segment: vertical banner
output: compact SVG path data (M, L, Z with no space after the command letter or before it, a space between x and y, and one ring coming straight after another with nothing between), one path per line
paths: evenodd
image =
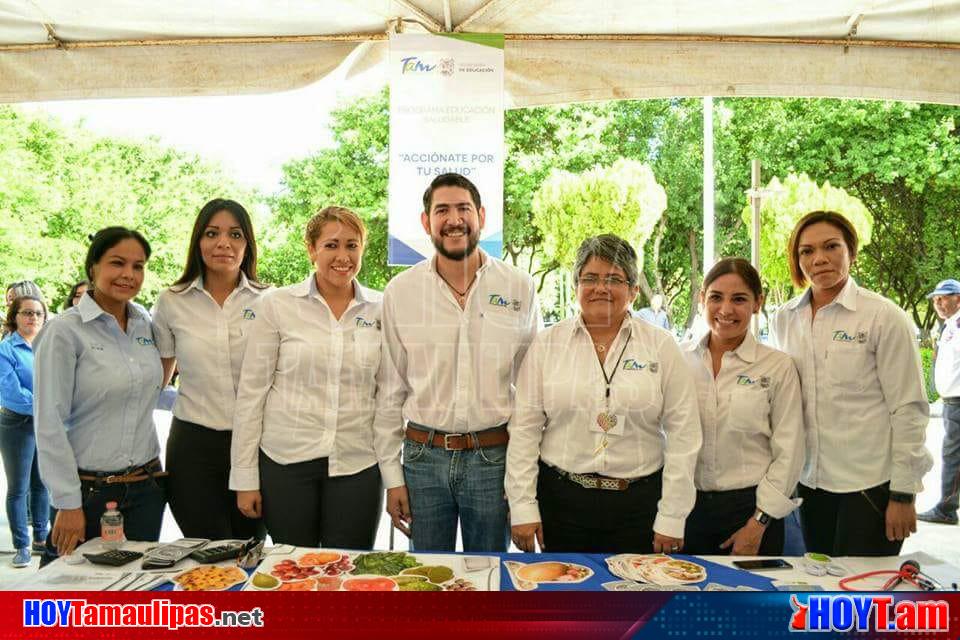
M503 126L504 38L502 34L394 34L390 40L390 134L388 260L389 265L412 265L434 254L434 248L420 221L423 192L435 176L449 172L461 173L478 187L486 214L485 226L481 233L480 246L493 257L502 257L504 139Z

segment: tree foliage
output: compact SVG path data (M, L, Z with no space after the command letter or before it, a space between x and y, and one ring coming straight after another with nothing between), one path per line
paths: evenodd
M108 225L123 225L141 230L151 243L153 251L140 299L148 304L181 273L193 220L201 206L212 197L228 197L249 202L251 194L231 182L218 167L196 156L162 146L154 140L131 141L95 136L78 127L67 127L47 118L24 115L11 107L0 107L0 283L29 278L37 282L50 302L59 307L73 282L83 278L83 264L90 234Z
M631 160L618 160L610 168L596 167L577 174L555 169L533 197L533 225L544 239L543 255L550 264L568 267L573 264L578 246L585 238L605 233L616 234L642 249L666 207L666 194L647 165Z

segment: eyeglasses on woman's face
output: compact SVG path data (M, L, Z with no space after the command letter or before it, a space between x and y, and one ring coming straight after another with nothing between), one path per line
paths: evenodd
M579 277L579 283L586 286L596 286L602 281L607 287L617 287L626 285L629 283L624 279L615 275L609 275L602 277L596 274L585 274Z
M19 311L17 315L22 316L28 318L34 317L38 319L42 319L45 317L45 313L42 311L27 310Z

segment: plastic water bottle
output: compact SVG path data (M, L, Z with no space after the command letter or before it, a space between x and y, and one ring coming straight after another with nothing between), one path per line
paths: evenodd
M101 517L101 538L103 549L117 549L126 541L124 530L123 516L117 508L117 502L112 501L106 503L106 510Z

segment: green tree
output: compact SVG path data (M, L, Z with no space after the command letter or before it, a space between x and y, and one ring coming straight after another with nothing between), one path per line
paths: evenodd
M139 299L150 306L160 290L180 275L193 219L201 206L212 197L231 197L251 204L253 195L235 185L218 167L195 156L164 147L154 140L128 141L93 135L79 127L63 125L48 117L28 116L11 107L0 107L0 283L24 278L36 280L55 309L61 305L71 284L84 276L82 267L90 234L108 225L123 225L141 230L152 244L153 254Z
M265 250L262 268L265 279L283 285L302 280L311 269L303 238L306 222L323 207L332 205L345 206L360 215L369 230L362 268L358 278L367 286L381 290L393 275L402 269L387 266L387 201L388 129L389 115L387 90L375 96L358 100L333 111L331 115L331 130L335 146L321 150L305 158L290 161L283 167L282 190L269 200L274 216L265 238Z
M870 244L873 225L873 218L862 202L842 189L831 186L829 182L819 185L805 174L789 174L782 182L774 176L765 189L768 194L761 201L761 219L760 262L765 282L768 287L768 301L776 306L782 305L788 298L792 288L787 255L784 250L794 226L803 216L812 211L825 210L840 212L852 223L857 232L861 248ZM742 209L742 219L752 239L752 207L748 205Z
M619 160L608 168L598 167L576 174L556 169L535 194L533 201L533 224L543 236L543 253L550 264L567 267L573 264L577 248L585 238L603 233L614 233L641 248L650 236L666 206L666 194L647 165L631 160Z

